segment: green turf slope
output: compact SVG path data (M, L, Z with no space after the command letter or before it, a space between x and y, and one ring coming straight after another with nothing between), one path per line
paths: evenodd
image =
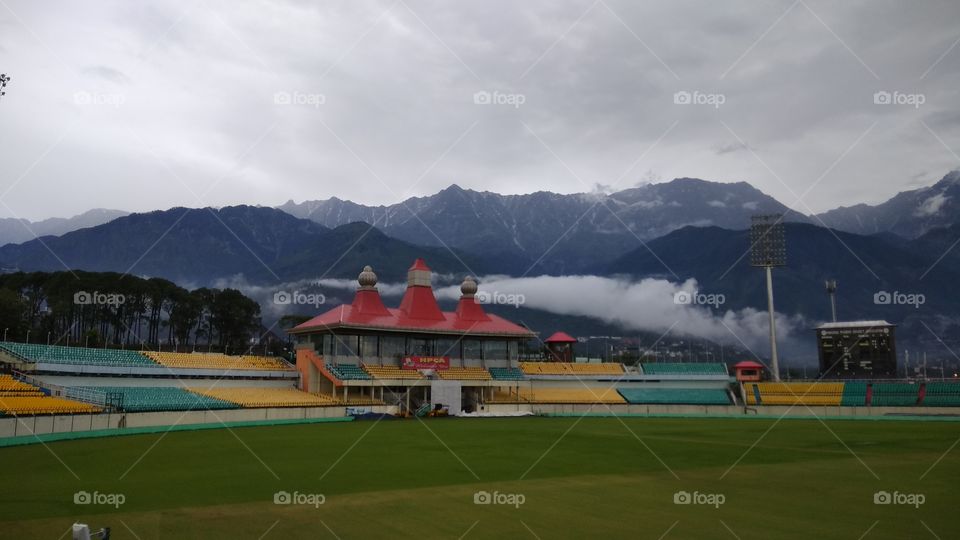
M74 520L113 527L114 538L461 538L826 538L937 538L960 538L960 446L948 452L960 436L960 422L879 422L755 419L700 419L580 418L576 417L362 422L242 428L69 441L0 449L4 484L0 496L0 538L59 538ZM74 492L123 493L123 506L74 505ZM274 504L274 493L279 491L323 494L326 502L319 506ZM875 491L924 494L922 506L873 504ZM521 506L473 504L477 490L524 495ZM722 494L721 506L674 504L674 493Z

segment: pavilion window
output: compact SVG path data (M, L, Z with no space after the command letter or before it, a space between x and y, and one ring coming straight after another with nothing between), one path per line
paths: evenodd
M379 357L378 342L378 336L374 335L360 336L360 349L361 357L365 360L374 360Z
M335 356L359 356L359 336L355 335L339 335L334 337Z
M405 355L405 338L398 336L382 336L380 339L380 354L381 358L386 359L398 360Z
M456 339L446 338L440 338L436 340L436 350L435 354L438 356L446 356L452 359L459 359L461 355L460 352L460 341Z
M511 341L507 343L507 360L517 360L519 357L519 343L515 341Z
M500 360L507 359L507 341L491 340L483 341L483 358L486 360Z
M463 360L482 360L482 346L480 340L470 340L464 339L462 342Z
M434 356L434 340L425 338L409 338L407 345L408 345L407 352L409 356Z
M324 356L331 356L335 355L336 351L335 345L336 343L336 337L332 334L323 334L322 339L323 337L322 349Z

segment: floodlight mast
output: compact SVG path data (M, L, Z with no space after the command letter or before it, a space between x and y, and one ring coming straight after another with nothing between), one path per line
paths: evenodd
M832 279L825 281L825 288L829 296L831 307L832 322L837 322L836 299L835 299L837 288L837 281Z
M779 363L777 350L775 316L772 276L772 267L786 266L785 230L782 222L784 216L779 214L759 215L751 217L750 239L751 243L751 266L765 268L768 306L771 353L771 370L774 381L780 381Z

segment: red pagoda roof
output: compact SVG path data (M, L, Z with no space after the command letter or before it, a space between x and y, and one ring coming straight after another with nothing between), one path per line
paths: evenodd
M429 267L426 264L423 258L417 258L412 265L408 270L421 270L430 271Z
M429 283L429 269L423 259L418 258L410 269L407 289L398 309L385 307L375 286L376 277L368 267L361 276L361 284L351 304L342 304L289 330L294 334L320 330L343 328L385 331L461 334L493 336L528 337L535 335L530 330L498 316L487 313L474 297L475 283L470 281L471 289L461 297L456 312L441 312Z
M758 369L765 367L761 364L750 360L745 360L735 364L733 367L736 368L749 368L747 369L754 368Z
M559 330L544 341L546 343L574 343L578 341L568 334Z

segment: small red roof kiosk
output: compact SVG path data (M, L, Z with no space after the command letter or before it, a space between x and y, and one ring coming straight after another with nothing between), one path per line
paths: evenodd
M737 382L761 382L764 366L760 363L748 360L744 360L734 365L735 374Z
M545 342L551 360L561 362L574 362L573 351L574 353L573 345L577 340L565 332L559 331L548 338Z

